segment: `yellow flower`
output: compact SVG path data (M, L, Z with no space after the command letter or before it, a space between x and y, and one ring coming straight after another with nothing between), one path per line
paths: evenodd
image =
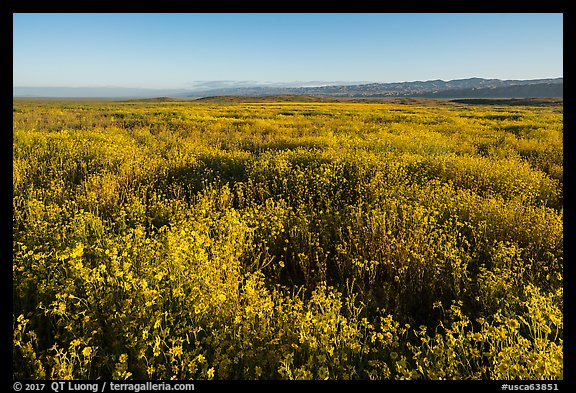
M207 374L210 379L212 379L214 376L215 371L213 367L212 366L209 370L208 368Z
M509 325L512 329L516 330L518 329L520 325L518 321L516 319L512 319L511 321L510 319Z
M156 369L152 366L148 366L147 368L147 372L150 377L154 372L155 370Z
M89 357L92 353L92 349L91 347L87 347L82 350L82 355L85 357Z
M181 356L183 352L182 347L180 346L175 346L171 348L169 352L174 356Z
M478 341L482 340L483 336L479 333L477 332L472 334L472 338L477 341Z
M160 339L157 335L155 338L155 342L153 348L153 355L155 356L159 356L160 352Z
M70 255L71 258L75 258L80 257L83 255L83 251L84 247L83 244L79 243L73 250L71 254Z

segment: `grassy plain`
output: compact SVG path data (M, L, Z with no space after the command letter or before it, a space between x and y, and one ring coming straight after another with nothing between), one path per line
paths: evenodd
M518 106L420 102L403 103L311 102L223 102L13 102L13 362L15 378L99 379L561 379L563 355L562 271L563 259L563 106Z

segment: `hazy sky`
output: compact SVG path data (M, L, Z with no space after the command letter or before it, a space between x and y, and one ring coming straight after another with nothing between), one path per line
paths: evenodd
M473 77L508 79L533 79L563 76L563 14L225 14L46 14L13 14L13 86L112 86L158 88L185 88L193 86L199 81L214 81L218 80L272 82L315 81L352 81L395 82L438 79L446 80Z

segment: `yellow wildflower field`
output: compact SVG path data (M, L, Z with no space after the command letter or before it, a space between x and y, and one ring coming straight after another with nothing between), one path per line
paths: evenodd
M13 377L24 379L529 379L562 379L563 375L563 106L474 105L448 102L163 102L13 101Z

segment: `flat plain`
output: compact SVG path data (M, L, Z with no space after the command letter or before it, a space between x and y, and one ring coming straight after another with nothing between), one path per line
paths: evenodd
M291 97L290 102L224 98L184 102L164 100L114 102L22 100L13 103L13 248L14 378L63 379L561 379L563 375L563 108L561 103L460 102L412 100L375 102L317 102Z

